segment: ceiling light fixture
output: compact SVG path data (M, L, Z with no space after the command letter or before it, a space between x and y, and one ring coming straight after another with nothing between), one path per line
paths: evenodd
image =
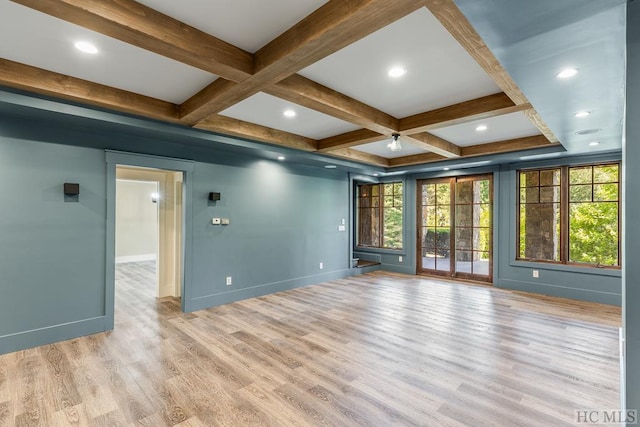
M88 42L84 41L79 41L74 44L75 48L85 53L91 54L95 54L99 51L98 50L96 46Z
M448 167L444 167L443 170L446 171L450 170L450 168Z
M291 109L288 109L284 111L283 114L285 117L292 118L296 116L296 112L295 111Z
M588 116L592 113L589 111L580 111L576 113L573 115L577 118L583 118Z
M400 66L394 66L388 71L388 75L393 78L397 78L402 76L406 73L406 69Z
M396 133L395 132L392 136L392 140L387 145L388 148L392 151L397 152L395 151L400 151L402 148L401 144L399 140L400 134Z
M483 124L479 125L474 129L478 132L483 132L487 130L488 128L488 126Z
M588 145L592 147L598 146L601 143L598 141L592 141L594 142L590 142Z
M565 68L556 74L556 78L561 79L565 79L570 78L574 76L578 73L578 69L576 68Z
M335 165L325 165L324 168L329 169L335 169L338 167Z
M284 161L286 158L283 156L279 156L278 155L277 160L282 161Z
M374 173L373 175L374 177L378 177L380 175L378 173Z

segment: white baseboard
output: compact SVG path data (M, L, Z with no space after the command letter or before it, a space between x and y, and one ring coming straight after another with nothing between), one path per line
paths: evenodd
M142 255L120 256L116 256L115 260L116 264L123 263L133 262L150 261L155 261L156 259L156 254L142 254Z

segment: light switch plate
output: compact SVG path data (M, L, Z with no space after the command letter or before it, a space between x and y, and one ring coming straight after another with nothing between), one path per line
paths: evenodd
M220 225L221 223L221 219L219 218L212 218L212 224L215 225Z
M230 224L230 220L227 218L222 218L221 220L221 224L224 225L228 225Z

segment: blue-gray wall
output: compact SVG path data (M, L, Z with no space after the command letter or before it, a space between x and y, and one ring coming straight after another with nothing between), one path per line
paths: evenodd
M625 375L626 383L626 408L640 410L640 308L635 304L640 302L640 263L637 258L640 253L640 228L637 223L640 211L640 171L637 164L640 160L640 2L636 1L628 3L627 18L627 102L626 139L623 149L624 162L623 173L624 196L623 200L624 208L623 225L625 236L623 252L624 260L624 269L623 274L624 282L623 311L626 351L625 359L626 363Z
M1 136L4 123L0 122L0 292L0 353L67 338L104 329L105 267L105 220L106 204L105 153L98 150L49 144ZM64 182L80 183L80 195L76 199L62 195Z
M283 163L256 159L252 164L242 167L196 163L194 172L193 207L194 236L193 241L193 310L343 276L349 273L349 233L337 231L342 219L348 219L348 189L346 173L321 169L296 171ZM229 218L230 226L211 226L211 217ZM221 201L209 204L206 197L210 191L221 192ZM225 276L233 276L233 286L225 286ZM322 261L324 269L318 268Z
M417 180L450 176L493 173L494 179L494 201L493 218L494 230L493 273L494 285L498 287L615 305L621 305L621 271L614 269L601 269L560 265L547 263L539 263L516 261L516 170L522 168L548 167L569 164L593 163L620 160L620 153L603 156L584 156L580 158L477 168L426 174L408 175L405 180L405 198L404 202L405 238L403 250L397 251L356 248L353 254L360 258L381 261L381 269L412 274L416 273L416 220ZM532 269L539 270L539 279L532 278ZM403 256L403 262L399 262L399 256Z
M74 127L74 120L66 118L64 124L0 114L0 273L0 353L7 352L110 329L113 322L113 257L112 215L115 177L109 158L120 158L118 153L105 153L105 149L74 146L93 144L97 141L113 141L116 148L129 145L144 149L147 143L150 153L163 145L122 133L97 132L82 126ZM346 171L294 165L230 153L218 157L216 150L209 147L206 155L219 163L190 162L186 185L188 194L186 242L189 258L185 262L185 283L183 307L193 310L350 275L349 231L339 232L338 225L349 216L349 183ZM183 162L145 156L123 155L150 165L180 169ZM64 181L80 183L80 196L66 199L62 190ZM229 226L211 225L212 217L230 218ZM210 191L221 192L221 201L209 203L206 197ZM226 276L233 276L232 287L225 284Z

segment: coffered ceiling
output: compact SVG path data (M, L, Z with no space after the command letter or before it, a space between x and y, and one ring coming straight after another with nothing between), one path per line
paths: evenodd
M526 19L513 10L515 1L484 0L480 2L445 0L182 0L1 0L0 13L0 85L236 137L388 168L549 147L583 152L587 149L573 139L574 132L545 110L565 115L575 113L553 104L553 93L540 89L509 49L542 36L534 31L543 22L529 23L520 39L507 39L503 35L520 31L513 22ZM593 5L589 13L568 23L559 19L555 24L546 17L544 35L603 12ZM612 141L619 137L622 112L614 112L605 131ZM512 10L512 17L502 13L503 23L485 12L498 7ZM393 133L399 133L403 150L391 151L387 146ZM73 46L80 40L96 46L97 53L83 53ZM387 74L392 67L401 67L406 73L396 78ZM617 94L608 101L617 108L622 98ZM545 56L540 48L531 52L532 59ZM584 102L591 113L603 107ZM571 63L558 61L552 65L558 69ZM558 70L537 70L552 77ZM616 149L614 142L605 144L607 150ZM293 117L284 116L285 111L296 113Z

